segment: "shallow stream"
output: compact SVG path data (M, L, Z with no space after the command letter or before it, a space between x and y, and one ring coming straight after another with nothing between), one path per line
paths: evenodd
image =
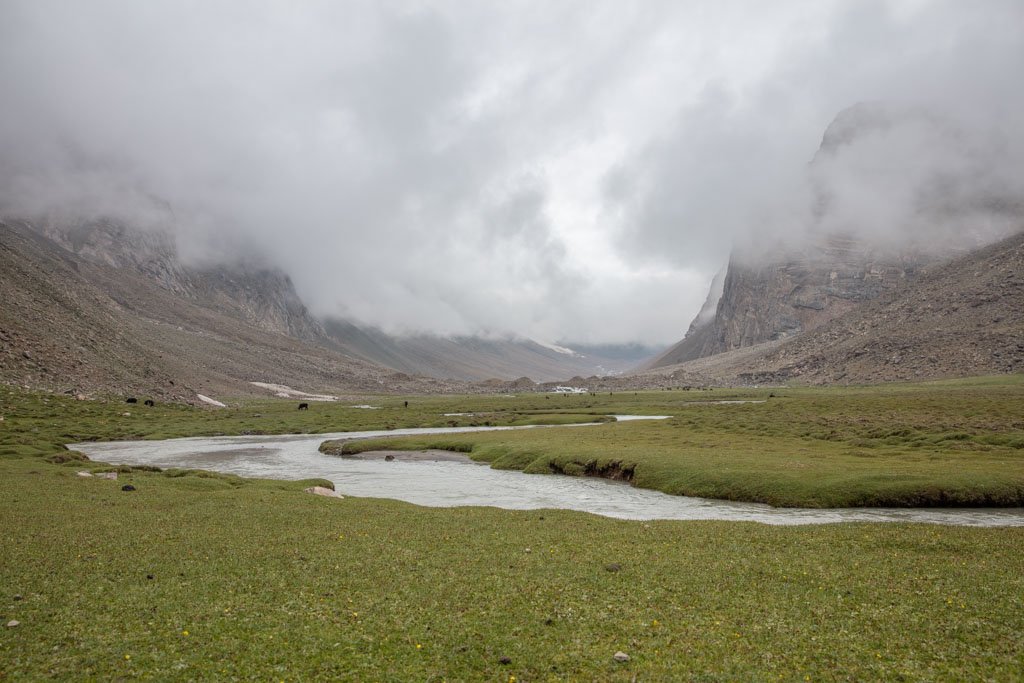
M749 521L783 525L870 521L875 522L915 522L975 526L1024 526L1024 508L971 508L967 509L905 508L800 509L669 495L603 479L552 475L531 475L515 471L498 470L471 461L417 461L353 458L323 455L317 449L324 440L520 429L527 427L466 427L462 428L410 429L319 434L190 438L150 441L89 442L69 445L94 460L117 464L153 465L165 468L196 468L249 477L281 479L325 478L333 481L338 492L344 495L395 499L432 507L489 506L510 509L572 509L615 518L646 520L716 520ZM651 419L618 415L619 419Z

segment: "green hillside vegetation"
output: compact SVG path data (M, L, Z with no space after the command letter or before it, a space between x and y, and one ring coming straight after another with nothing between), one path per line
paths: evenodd
M578 396L360 398L380 411L319 404L299 413L291 401L248 402L220 411L160 405L151 409L0 388L0 678L348 680L493 681L634 680L1019 680L1024 650L1024 528L989 529L896 524L771 527L752 523L620 521L567 511L508 511L485 508L429 509L393 501L312 497L300 490L312 482L263 481L206 473L109 466L79 459L60 444L77 440L282 431L312 432L525 419L538 415L674 414L668 423L622 424L503 433L511 450L521 438L536 444L599 443L610 433L637 439L649 427L651 444L685 432L720 444L733 429L737 445L778 439L832 455L832 448L882 455L862 460L882 472L901 451L927 464L930 455L985 459L994 477L1003 461L1007 481L1019 471L1022 378L841 390L757 390ZM688 401L767 397L767 404L693 406ZM118 481L76 477L83 470L119 469ZM621 664L611 657L620 649L631 657ZM442 412L476 412L482 415L444 417Z

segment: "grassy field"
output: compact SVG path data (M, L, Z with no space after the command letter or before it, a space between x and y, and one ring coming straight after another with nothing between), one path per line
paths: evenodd
M633 484L674 494L809 507L883 506L1024 506L1024 381L1017 377L976 381L831 390L791 389L732 394L729 398L762 399L763 403L717 404L720 392L665 392L639 395L635 410L673 415L668 421L613 424L594 428L394 438L325 446L323 450L422 449L434 448L457 450L498 467L535 473L602 474L631 477ZM617 400L613 397L577 399L589 410Z
M694 406L687 401L766 397L769 391L659 392L625 396L412 398L364 399L380 411L321 405L299 413L292 402L256 402L221 411L84 402L0 388L0 621L0 679L179 679L494 681L599 680L845 680L1012 681L1024 678L1024 529L983 529L913 525L837 525L790 528L743 523L619 521L574 512L421 508L388 500L320 498L301 493L304 482L277 482L198 474L182 476L123 468L118 481L78 478L74 471L104 466L76 460L58 444L85 439L279 431L317 432L386 426L417 426L450 420L500 423L612 412L674 415L655 441L690 433L719 445L733 431L736 445L780 439L828 454L863 450L880 456L862 459L882 471L904 454L986 458L993 472L1003 458L1009 479L1020 471L1021 378L933 385L836 390L779 390L764 404ZM626 447L640 425L624 423L573 430L574 438L615 429ZM631 657L622 664L611 658L620 649ZM443 417L442 412L476 412L482 415ZM554 443L569 442L552 428ZM505 433L516 440L538 434Z

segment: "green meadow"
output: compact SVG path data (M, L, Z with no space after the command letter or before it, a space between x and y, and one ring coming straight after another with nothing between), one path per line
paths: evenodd
M563 397L555 402L588 410L672 415L671 420L632 422L576 429L408 437L324 444L324 452L355 452L379 449L447 449L463 452L494 467L537 473L606 474L630 479L634 485L675 494L803 507L892 506L1024 506L1024 382L1017 377L984 381L844 389L785 389L738 392L657 392L625 397ZM718 403L732 400L757 400L763 403Z
M976 528L889 524L771 527L752 523L620 521L567 511L507 511L488 508L430 509L387 500L318 498L301 492L310 482L262 481L205 473L114 467L81 459L62 445L82 440L484 424L564 423L616 414L671 414L670 420L405 440L389 439L389 447L444 446L500 466L542 472L632 471L633 485L784 504L986 502L1019 505L1024 457L1024 378L1017 376L940 383L825 389L787 388L567 396L359 397L377 410L319 403L300 413L294 401L237 401L225 410L85 401L0 387L0 679L313 680L513 681L1020 680L1024 675L1024 528ZM120 470L118 481L77 477L76 471ZM718 400L766 400L762 403L716 404Z

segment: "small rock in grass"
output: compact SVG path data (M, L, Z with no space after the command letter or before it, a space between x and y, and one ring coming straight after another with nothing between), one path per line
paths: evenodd
M20 622L16 620L10 620L7 624L8 629L9 628L14 628L19 626Z
M124 412L123 411L122 416L126 417L130 417L131 415L131 413L129 412Z
M303 490L303 492L328 497L343 498L340 494L333 490L325 487L317 486L312 486Z
M618 662L627 662L630 660L630 656L622 651L618 651L613 655L613 659Z
M526 553L531 553L532 551L532 549L528 547L524 549L525 554Z
M499 663L503 665L507 665L512 663L512 661L510 657L506 656L503 656L499 659Z
M147 574L146 576L147 580L152 580L154 579L154 575L152 574Z
M83 471L79 471L75 473L78 477L85 478L90 478L94 476L89 472Z
M619 563L610 563L605 566L606 571L611 572L619 572L622 568Z
M13 596L13 600L15 601L19 601L23 600L23 596L20 594L16 594Z
M113 480L117 480L118 476L118 472L102 472L104 473L99 473L94 476L102 479Z
M136 491L136 489L133 485L129 484L125 484L127 485L122 486L121 490L127 492Z

